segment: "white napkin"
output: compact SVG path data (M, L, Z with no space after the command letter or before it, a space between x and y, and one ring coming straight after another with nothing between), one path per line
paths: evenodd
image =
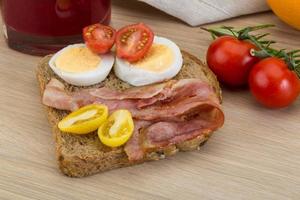
M207 23L214 22L238 16L253 13L265 11L269 9L265 0L139 0L146 3L180 19L184 21L193 26L195 26Z

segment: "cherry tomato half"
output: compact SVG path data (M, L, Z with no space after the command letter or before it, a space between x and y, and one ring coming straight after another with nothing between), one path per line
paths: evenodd
M249 78L249 83L250 89L255 98L261 103L266 106L270 108L278 108L285 107L289 105L296 100L299 95L300 91L300 81L295 72L289 70L287 65L282 59L272 57L264 59L256 64L251 71Z
M58 127L61 131L66 132L77 134L85 134L90 133L98 129L99 126L103 124L106 120L108 116L108 110L107 106L98 104L92 104L83 107L73 112L64 118L58 123Z
M212 42L208 49L207 54L207 61L208 65L211 69L217 76L220 81L229 86L233 87L237 87L242 86L247 84L248 78L250 71L254 64L260 60L258 58L251 55L250 52L252 49L256 49L256 46L251 43L247 41L239 40L237 38L230 36L222 36Z
M104 54L110 51L115 42L116 34L116 32L112 27L99 24L95 24L88 26L83 29L83 37L85 41L87 46L95 53Z
M116 52L118 57L126 60L130 62L134 62L137 61L143 57L144 57L151 47L154 38L154 34L150 28L144 24L142 23L126 26L122 28L117 32L116 41Z
M106 122L101 125L98 130L98 136L102 143L110 147L116 147L120 146L124 144L129 140L133 133L134 127L134 123L131 114L128 110L118 110L114 112L109 117Z

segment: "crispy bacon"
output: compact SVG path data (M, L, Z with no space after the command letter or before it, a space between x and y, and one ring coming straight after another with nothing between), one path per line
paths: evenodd
M208 84L198 79L192 79L172 80L164 83L142 87L137 87L120 92L109 89L105 87L90 89L84 89L71 93L64 92L64 85L54 78L46 86L43 97L43 103L48 106L65 110L74 110L88 104L99 103L107 105L110 111L118 109L127 109L131 112L135 122L135 129L133 135L124 147L130 161L137 161L143 158L146 152L170 145L175 144L198 137L207 132L213 131L222 126L224 122L224 115L219 100L214 91Z

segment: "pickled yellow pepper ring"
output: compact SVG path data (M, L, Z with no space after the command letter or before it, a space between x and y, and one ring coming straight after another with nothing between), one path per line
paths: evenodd
M101 125L98 130L98 135L101 142L106 145L110 147L117 147L122 145L126 143L132 135L134 129L134 125L133 120L131 114L128 110L116 110L108 119L108 120Z
M92 105L85 106L73 112L67 116L58 123L58 127L61 131L66 132L77 134L86 134L94 131L98 129L100 125L101 125L107 120L108 114L108 110L107 106L99 104L90 104Z

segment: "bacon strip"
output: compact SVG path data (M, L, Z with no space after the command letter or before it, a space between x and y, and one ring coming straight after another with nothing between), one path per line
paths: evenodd
M125 150L130 161L137 161L143 158L146 152L195 138L206 132L213 131L222 126L224 122L224 115L219 100L212 87L198 79L192 79L172 80L164 83L143 87L138 87L121 92L112 90L105 87L92 89L85 89L71 93L64 92L64 85L54 78L48 84L44 92L43 99L44 104L58 109L69 110L74 110L86 105L96 103L106 104L111 112L117 109L127 109L131 112L135 122L135 128L132 138L125 144Z
M90 94L94 96L103 99L110 100L114 100L135 99L148 99L153 97L159 94L165 90L168 87L172 86L175 82L176 81L172 80L171 81L154 85L145 86L141 87L136 87L128 89L125 92L115 91L105 87L90 90Z
M145 152L145 150L143 146L144 141L143 143L141 136L140 135L141 128L142 129L150 125L151 123L152 122L144 121L134 120L134 131L132 136L128 142L126 144L124 149L126 153L128 156L129 160L133 161L137 161L143 159Z
M143 158L143 156L147 151L151 150L155 150L159 148L174 144L177 144L197 137L204 133L210 132L216 130L223 125L224 121L224 115L220 107L216 104L206 103L207 102L202 103L200 102L198 106L193 108L193 112L192 109L185 113L178 112L173 115L168 116L164 116L165 113L156 113L159 117L156 121L150 120L147 122L153 122L143 127L144 128L142 132L138 131L142 128L141 127L137 127L133 134L132 138L126 143L125 149L130 161L137 161ZM143 138L143 143L140 142L139 138ZM145 114L144 119L146 116L150 116ZM188 104L191 106L193 104ZM150 119L148 118L143 120ZM180 106L176 107L179 108ZM163 114L160 116L158 115Z
M64 89L65 89L64 85L59 81L56 79L51 79L49 83L47 84L45 89L44 92L42 102L43 100L43 104L48 105L48 106L63 110L75 110L79 108L79 106L75 103L74 102L72 96L66 93Z

